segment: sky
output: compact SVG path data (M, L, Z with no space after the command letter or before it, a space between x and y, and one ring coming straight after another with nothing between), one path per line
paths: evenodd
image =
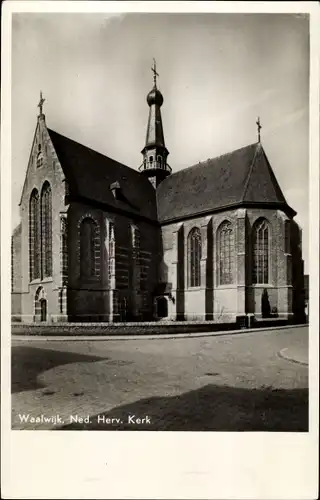
M257 141L256 119L260 116L262 144L288 204L298 212L296 219L303 231L303 259L308 273L309 235L309 167L309 25L307 16L286 14L91 14L19 13L13 15L12 40L12 228L19 223L19 202L37 119L40 89L45 97L44 111L48 127L133 168L138 168L142 161L141 150L144 146L148 114L146 96L153 84L151 68L154 57L157 62L158 86L164 97L162 116L166 145L170 153L168 161L174 172Z

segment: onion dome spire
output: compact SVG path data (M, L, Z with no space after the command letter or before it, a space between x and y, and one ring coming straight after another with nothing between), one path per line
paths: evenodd
M142 151L143 159L143 163L138 169L145 175L147 175L152 184L157 187L161 181L171 173L171 169L166 161L169 153L165 146L165 143L160 109L164 100L162 95L157 86L157 78L159 75L156 69L156 62L154 58L154 63L152 68L154 83L152 90L147 94L147 102L149 106L149 115L147 129L145 146Z

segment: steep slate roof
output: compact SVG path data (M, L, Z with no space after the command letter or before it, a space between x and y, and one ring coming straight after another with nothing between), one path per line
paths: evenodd
M117 210L121 210L155 221L157 220L156 199L154 189L148 179L143 176L137 171L99 153L68 138L48 128L49 134L70 188L71 197L78 197L89 202L97 202ZM117 182L120 186L120 193L115 197L110 189L110 185Z
M70 188L71 197L75 199L79 198L89 203L100 203L108 207L162 223L239 206L267 206L278 207L293 217L296 213L289 207L279 186L263 148L260 143L256 143L176 172L165 178L155 191L149 180L137 171L53 131L48 129L49 134ZM121 188L116 190L116 197L109 187L118 182Z
M169 176L157 188L158 221L164 222L230 207L252 205L277 206L291 215L296 214L287 204L283 194L278 184L265 153L260 143L255 143L219 157L214 158L177 172Z

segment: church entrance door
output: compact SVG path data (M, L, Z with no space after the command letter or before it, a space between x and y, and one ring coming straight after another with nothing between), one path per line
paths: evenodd
M160 318L164 318L168 316L168 303L166 298L164 297L159 297L157 300L157 317Z
M47 321L47 301L44 299L43 298L40 302L41 310L41 321Z

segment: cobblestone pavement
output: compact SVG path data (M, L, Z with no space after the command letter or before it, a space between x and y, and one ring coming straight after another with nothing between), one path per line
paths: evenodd
M40 338L12 340L12 428L17 429L49 429L152 430L253 430L307 431L308 427L308 366L292 362L278 355L280 351L289 347L306 352L308 342L308 327L256 332L218 337L205 337L170 339L103 340L63 341Z

